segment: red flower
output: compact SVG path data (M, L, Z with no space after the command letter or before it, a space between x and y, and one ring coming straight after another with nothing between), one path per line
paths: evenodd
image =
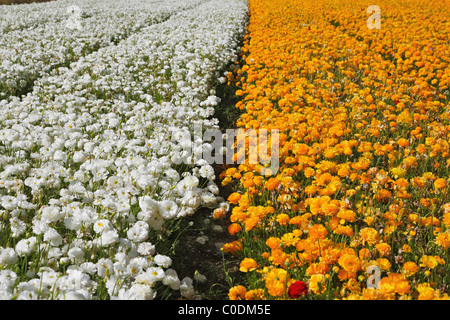
M302 281L297 281L291 285L288 290L288 293L289 297L294 298L298 298L302 296L303 295L307 295L308 293L308 288L307 284Z

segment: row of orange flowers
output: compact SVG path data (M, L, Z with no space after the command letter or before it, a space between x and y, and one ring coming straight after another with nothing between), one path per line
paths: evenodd
M228 232L237 238L223 247L223 251L241 258L240 268L244 276L229 292L230 299L316 298L321 299L449 299L450 199L449 195L450 137L449 95L450 77L450 2L409 0L398 3L382 0L377 3L381 11L381 29L367 28L369 1L249 0L250 23L242 51L244 66L234 75L228 75L241 88L235 93L243 98L236 106L244 111L235 126L248 129L279 129L280 169L270 177L259 174L261 165L242 164L227 169L221 174L222 185L233 185L237 190L227 199L233 205ZM366 272L373 265L381 271L379 275Z

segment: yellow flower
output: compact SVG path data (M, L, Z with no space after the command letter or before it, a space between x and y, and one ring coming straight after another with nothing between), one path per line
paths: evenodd
M405 176L406 172L407 171L400 167L396 167L391 169L391 172L395 179L396 177L401 178Z
M431 287L429 283L421 283L423 284L418 284L416 287L416 289L419 293L418 300L432 300L438 297L438 295L436 291Z
M439 263L437 259L435 257L427 255L423 255L420 259L419 262L421 267L426 267L432 269L436 267Z
M326 280L325 276L322 274L315 274L311 276L309 280L309 288L316 294L320 294L325 292L326 290L326 284L325 280Z
M296 281L290 279L286 270L278 268L274 268L267 273L265 279L265 284L269 294L272 296L276 297L284 295L286 292L286 290L293 281Z

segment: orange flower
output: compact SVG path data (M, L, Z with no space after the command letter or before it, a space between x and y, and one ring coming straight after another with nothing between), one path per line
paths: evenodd
M303 172L306 178L309 178L315 174L315 170L309 167L307 168L306 168Z
M267 179L269 180L265 183L265 188L270 191L277 189L280 183L279 179L270 177L272 178Z
M219 208L216 208L213 212L213 219L220 219L226 216L226 212L225 208L221 208L223 207Z
M345 254L340 257L338 261L342 268L346 271L350 273L355 273L360 270L361 266L360 260L359 259L356 255L350 254Z
M286 292L287 289L295 280L289 278L287 271L283 269L278 268L274 268L268 272L265 278L265 284L269 294L274 297L283 296Z
M396 183L399 187L406 188L409 186L409 182L405 179L403 178L401 178L397 180Z
M266 245L273 250L277 249L279 248L281 244L281 240L279 238L273 237L269 237L266 242Z
M227 243L223 245L222 250L225 252L229 252L233 254L236 254L236 252L242 250L242 243L239 241L237 240L230 243Z
M410 253L412 249L411 248L408 244L404 244L402 247L403 252L409 253L409 251Z
M242 272L246 272L255 270L258 266L257 262L253 259L249 258L243 258L245 259L241 261L240 266L240 271Z
M391 268L391 264L389 260L385 258L378 258L380 259L376 259L376 262L378 266L379 266L381 270L385 270L385 271L390 269Z
M287 214L286 214L281 213L276 216L276 220L280 225L285 226L289 224L290 218Z
M366 243L370 245L374 245L379 242L380 238L380 236L378 232L374 229L370 227L367 227L360 230L359 234L364 244L365 243Z
M312 292L313 292L316 294L320 294L325 292L326 290L326 279L324 275L322 274L314 274L310 277L309 282L309 284L308 285Z
M345 220L349 222L355 222L356 220L356 214L354 211L350 210L342 210L337 214L337 218L338 217Z
M314 224L309 230L309 235L310 239L314 240L319 239L325 239L328 233L327 229L321 224Z
M344 235L348 237L352 237L354 233L352 227L348 226L345 226L339 225L332 231L336 233L336 234L343 235Z
M400 138L397 142L399 146L404 147L408 147L410 144L408 140L404 138Z
M383 243L378 243L380 244L376 244L375 247L378 251L381 257L384 257L390 255L391 251L391 246L389 244Z
M233 223L228 226L228 231L230 235L234 235L239 232L241 231L241 227L240 225L236 223Z
M404 263L402 269L401 273L407 277L409 277L413 275L418 271L419 271L419 266L415 263L411 261L409 261Z
M447 181L446 180L442 178L439 178L434 181L434 185L435 189L442 189L446 187L447 183Z
M388 273L387 277L383 277L380 282L380 293L387 299L392 299L396 293L402 295L406 294L410 292L410 287L408 281L404 277L404 276L398 273Z
M440 246L447 250L448 249L450 248L450 233L446 232L442 232L438 234L436 238L435 243Z
M265 294L263 289L254 289L247 291L247 293L245 295L245 299L248 300L261 300L265 298Z
M233 204L237 204L241 198L241 194L240 194L236 192L233 193L229 196L227 200L231 203Z
M238 285L229 289L229 291L228 296L230 300L244 300L247 292L247 290L244 286L240 285Z
M403 160L403 163L407 169L409 168L413 168L417 166L417 161L416 157L412 156L409 156Z

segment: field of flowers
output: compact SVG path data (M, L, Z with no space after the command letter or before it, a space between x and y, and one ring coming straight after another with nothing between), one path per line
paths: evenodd
M227 200L232 204L229 231L236 239L222 247L229 257L239 257L242 276L228 292L231 299L449 299L450 267L450 181L449 177L450 99L450 2L446 0L369 1L249 0L249 26L242 50L243 67L229 79L241 88L235 93L243 98L236 106L244 112L235 126L248 129L278 129L280 139L280 169L270 177L259 175L260 165L243 164L229 167L221 175L222 184L236 188ZM367 7L377 5L381 12L380 28L369 28Z
M450 291L450 4L449 0L359 1L327 0L118 0L59 0L0 8L0 299L86 299L90 300L155 299L202 299L197 286L206 278L195 267L214 265L202 260L207 247L183 252L191 245L182 236L200 210L226 227L228 243L211 245L222 249L228 299L395 300L449 299ZM278 133L278 148L271 153L279 155L279 168L267 176L268 164L249 162L252 148L270 149L271 136L247 141L246 149L236 151L233 164L225 164L217 176L218 166L201 158L213 145L196 136L196 128L223 130L222 125ZM373 5L380 9L380 25L370 20ZM194 228L193 238L203 245L208 237ZM232 110L218 110L238 99ZM190 260L194 270L180 262Z
M179 230L180 221L202 208L227 208L227 203L218 194L213 167L204 161L179 162L185 155L177 142L198 123L205 129L219 126L212 114L219 100L215 95L215 86L225 81L224 70L237 59L238 45L247 23L247 3L241 0L223 1L216 0L112 1L60 1L36 4L0 7L0 299L154 299L195 298L194 275L175 269L174 249L164 240ZM80 7L80 28L67 27L67 8L73 5ZM194 141L194 153L209 146L201 141Z

